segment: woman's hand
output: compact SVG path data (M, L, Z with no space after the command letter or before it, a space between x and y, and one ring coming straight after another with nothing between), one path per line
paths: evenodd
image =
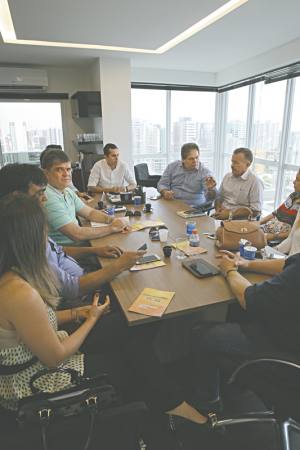
M87 306L79 307L77 309L79 318L86 319L93 318L97 320L98 320L105 314L110 311L110 300L108 296L105 297L105 300L103 304L99 304L99 294L98 292L94 295L92 304Z

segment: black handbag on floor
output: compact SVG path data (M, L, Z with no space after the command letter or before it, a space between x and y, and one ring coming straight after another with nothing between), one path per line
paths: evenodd
M36 424L40 426L42 435L43 449L47 450L46 430L49 425L58 421L63 418L86 413L90 414L90 425L84 450L87 450L90 444L95 420L95 416L108 408L119 404L116 392L112 386L107 383L107 376L103 375L93 378L86 378L80 375L76 370L67 368L42 369L32 377L30 381L30 387L33 394L20 400L18 405L17 420L22 427L31 424ZM44 392L35 386L36 381L45 375L60 373L70 374L70 381L72 386L54 393Z

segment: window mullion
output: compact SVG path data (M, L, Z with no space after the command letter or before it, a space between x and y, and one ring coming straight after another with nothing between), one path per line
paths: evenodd
M172 153L171 148L171 91L167 89L166 94L166 133L165 142L167 158L167 164L171 163L170 158L170 154Z
M293 103L295 80L291 79L287 81L285 101L283 118L281 139L280 142L280 146L278 166L278 174L276 186L275 197L275 204L279 204L281 201L281 197L283 185L284 173L284 164L286 159L286 155L288 140L290 129L291 123L291 119L293 107Z
M257 85L253 84L249 86L248 99L247 121L246 124L246 147L251 148L253 144L253 128L254 112L255 100L256 86Z
M215 149L214 160L214 166L213 170L216 178L220 183L223 177L224 165L224 154L226 134L225 130L227 121L228 95L226 91L225 93L217 94L216 96L215 119L215 128L214 145Z

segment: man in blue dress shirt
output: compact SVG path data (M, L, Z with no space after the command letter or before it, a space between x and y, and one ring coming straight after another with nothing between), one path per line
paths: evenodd
M175 161L169 164L165 170L158 184L157 188L165 200L179 199L190 205L196 206L215 199L216 195L216 182L212 176L210 171L199 161L199 146L195 143L185 143L181 149L181 160Z

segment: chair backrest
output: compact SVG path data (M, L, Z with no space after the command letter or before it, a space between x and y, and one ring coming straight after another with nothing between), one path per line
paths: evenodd
M85 192L87 188L87 185L90 173L92 168L96 162L104 158L104 154L85 154L81 162L82 178Z
M137 185L145 187L152 187L157 188L157 185L160 179L160 175L150 175L148 170L148 166L146 163L142 163L134 166L135 176L137 184Z
M149 175L148 166L146 163L142 163L134 166L135 177L138 185L141 185L141 182L146 181L149 179Z

